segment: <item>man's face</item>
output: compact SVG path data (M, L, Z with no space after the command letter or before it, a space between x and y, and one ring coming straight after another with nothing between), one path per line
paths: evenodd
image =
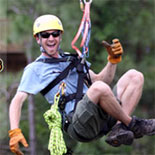
M56 57L57 59L58 55L58 50L61 39L62 36L61 31L55 30L49 30L47 31L41 32L40 35L41 37L40 38L36 38L38 43L38 44L42 45L43 49L49 54L47 55L45 52L44 54L45 56L51 55L49 56Z

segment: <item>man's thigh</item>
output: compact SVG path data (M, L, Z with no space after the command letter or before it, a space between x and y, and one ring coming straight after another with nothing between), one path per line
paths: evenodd
M98 138L108 133L111 128L116 122L116 120L114 119L105 112L99 105L95 104L89 99L87 95L85 95L81 101L78 104L76 108L75 112L73 116L71 125L69 127L69 131L72 137L81 141L90 141L94 139Z

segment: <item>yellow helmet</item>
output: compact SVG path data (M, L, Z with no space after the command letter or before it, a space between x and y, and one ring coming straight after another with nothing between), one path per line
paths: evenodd
M43 15L39 17L35 20L33 27L33 32L34 38L38 32L39 33L43 31L50 30L61 30L63 33L64 29L63 31L63 26L59 18L53 15Z

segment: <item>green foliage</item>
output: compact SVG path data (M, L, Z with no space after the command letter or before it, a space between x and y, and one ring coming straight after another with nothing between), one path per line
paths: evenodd
M0 94L0 122L1 126L0 131L0 140L5 138L6 137L8 133L6 129L8 129L8 121L5 120L8 120L7 109L8 108L6 104L6 98L4 94L2 94L4 93Z
M36 133L37 139L37 150L38 154L42 155L43 153L43 151L42 151L43 149L46 153L43 154L49 154L46 152L48 152L47 147L48 149L48 144L50 133L50 129L49 131L48 126L43 117L44 112L48 110L50 107L50 106L40 94L36 96L35 97L35 115L36 131L37 135Z
M6 0L1 0L0 3L0 18L2 19L6 18L7 14L6 13L7 9L7 5Z
M107 51L102 47L101 42L103 40L110 42L115 38L119 38L123 46L124 50L123 61L119 64L116 76L114 81L116 82L125 71L134 68L140 71L144 74L145 80L144 91L140 103L141 103L138 109L135 113L139 116L148 118L150 117L154 117L155 93L155 65L154 61L155 43L155 29L154 27L155 23L154 19L155 11L155 5L154 0L145 1L147 0L130 0L126 1L120 0L93 0L91 7L91 12L92 30L90 44L90 56L88 60L91 62L92 69L96 72L98 72L103 68L107 61ZM77 31L82 17L82 13L80 9L78 0L24 0L19 1L15 0L9 0L7 7L7 14L9 21L8 43L13 43L24 44L27 51L31 54L32 58L36 58L40 54L38 46L34 39L32 39L32 28L34 19L39 15L47 13L59 16L63 23L64 28L64 32L61 46L64 51L74 52L71 47L71 42ZM106 154L113 155L111 154L128 155L148 154L152 155L155 154L154 147L154 137L145 137L142 139L136 140L132 146L122 146L118 148L114 148L106 144L103 138L97 141L87 144L79 143L74 149L75 154ZM47 148L48 144L49 132L48 127L43 118L43 113L50 107L40 95L35 96L35 115L37 138L37 146L38 154L48 154ZM7 89L12 83L19 82L19 78L14 78L14 75L7 73L7 78L0 75L0 81L4 81L1 84L1 88ZM27 115L27 104L23 106L24 114L21 122L21 126L24 130L24 134L28 137L28 130L27 121L24 119L24 115ZM1 98L0 104L4 103L4 98ZM0 6L3 5L4 0L1 0ZM79 47L80 39L77 44ZM29 48L25 45L30 45Z
M9 118L8 111L8 102L10 102L10 98L12 98L15 93L15 89L14 91L9 87L11 87L13 83L15 83L19 82L21 73L14 74L10 73L7 73L3 72L5 73L0 73L0 82L1 80L0 87L0 127L1 125L0 130L0 140L6 138L8 134L9 126L9 121L8 123ZM11 94L10 92L11 90ZM15 77L17 78L14 78Z

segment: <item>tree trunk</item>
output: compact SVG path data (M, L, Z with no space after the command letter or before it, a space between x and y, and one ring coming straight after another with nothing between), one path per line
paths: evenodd
M34 111L34 96L32 95L30 95L28 99L29 104L28 105L28 110L29 124L29 136L30 150L30 155L37 155L36 150L36 139L35 126Z

